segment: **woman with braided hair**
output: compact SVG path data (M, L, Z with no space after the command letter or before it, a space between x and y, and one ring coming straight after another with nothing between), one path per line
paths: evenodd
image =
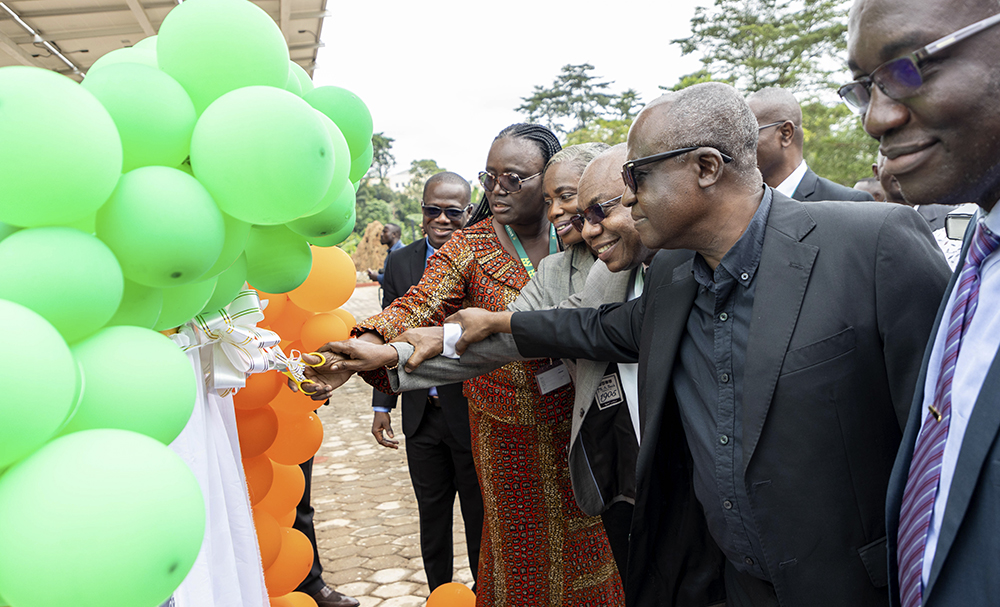
M625 604L621 583L600 517L586 517L575 503L568 471L567 456L574 393L571 382L553 381L554 373L544 374L550 361L515 362L466 382L464 391L469 401L473 454L483 494L485 517L477 584L477 606L596 606ZM437 325L460 308L472 306L495 311L505 310L528 282L542 259L558 250L555 230L547 218L541 175L546 162L562 148L554 134L543 126L516 123L500 132L490 149L485 170L479 175L486 192L467 228L457 232L430 260L420 282L381 313L359 324L354 331L359 339L384 343L412 327ZM385 370L362 373L366 381L385 391L389 390Z

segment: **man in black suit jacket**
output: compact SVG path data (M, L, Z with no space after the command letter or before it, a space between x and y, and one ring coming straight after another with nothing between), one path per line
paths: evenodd
M763 186L755 161L756 122L745 101L730 86L710 82L667 95L640 113L629 134L625 198L645 246L664 249L653 259L641 299L594 309L515 313L508 321L522 356L571 356L639 363L641 442L626 594L629 607L710 605L724 598L727 606L883 606L888 604L884 514L885 491L919 365L919 350L927 335L949 271L924 221L911 210L897 205L802 204Z
M974 269L969 241L985 233L1000 234L996 204L1000 196L1000 126L995 83L1000 81L1000 32L997 3L985 0L957 3L944 0L863 0L856 3L850 15L849 64L855 79L872 75L881 64L942 41L908 87L873 88L869 79L843 88L861 94L859 110L867 133L879 140L885 171L894 175L908 203L919 205L950 205L974 201L981 209L970 223L956 273L949 286L925 353L910 413L888 489L887 514L890 575L893 605L939 607L997 604L1000 598L996 559L1000 549L1000 391L1000 267L996 251L987 255L973 278L966 275L961 282L978 285L978 303L963 331L955 331L964 323L951 315L962 288L955 286L967 265ZM920 485L934 491L922 536L916 544L904 528L903 496L909 483L928 477L910 471L930 463L915 454L919 438L927 430L946 423L947 428L936 480ZM941 399L937 398L937 378L945 374L946 364L953 367L952 381ZM956 358L942 356L950 334L961 335ZM969 36L954 34L976 23Z
M467 401L462 392L462 382L403 393L403 431L407 438L406 446L408 466L418 505L420 528L421 552L430 589L452 581L453 565L452 516L456 491L459 496L464 521L469 560L473 576L477 576L483 517L482 497L473 461ZM391 253L386 259L383 283L383 309L421 280L427 258L448 241L455 230L463 227L468 218L471 192L469 184L456 173L443 172L432 176L425 184L422 205L424 238ZM393 436L389 411L395 407L397 398L374 390L373 397L374 418L372 432L378 442L385 447L399 448Z
M868 193L841 185L816 175L806 164L803 158L803 145L802 114L800 106L791 92L777 87L769 87L756 92L748 97L747 101L758 121L759 139L757 153L758 167L766 184L789 197L802 201L844 200L849 201L873 201L872 196Z

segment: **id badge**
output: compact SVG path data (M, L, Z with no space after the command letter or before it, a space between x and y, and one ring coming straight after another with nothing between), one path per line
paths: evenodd
M621 380L618 371L607 374L603 377L595 393L594 398L600 410L615 406L625 402L625 398Z
M571 383L571 379L566 365L560 360L544 367L540 372L536 373L536 379L541 394L545 395Z

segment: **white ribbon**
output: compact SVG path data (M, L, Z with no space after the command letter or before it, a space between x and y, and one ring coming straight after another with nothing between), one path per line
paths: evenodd
M261 304L258 293L250 289L241 291L226 308L210 314L199 315L180 328L180 335L187 337L188 344L182 347L183 351L212 346L212 371L208 377L209 389L217 390L224 396L245 387L247 377L252 374L275 370L292 373L300 382L305 380L302 370L304 365L298 352L293 350L293 357L286 356L279 347L281 339L277 333L256 326L264 317Z

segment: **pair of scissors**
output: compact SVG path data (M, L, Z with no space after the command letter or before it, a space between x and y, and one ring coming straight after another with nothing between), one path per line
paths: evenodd
M295 383L300 392L306 395L312 395L317 392L309 392L302 388L302 383L313 383L305 378L299 366L294 366L286 365L286 368L281 372ZM303 366L316 367L324 366L327 362L326 358L322 353L312 352L307 355L319 357L320 361L314 364L310 364L302 359L301 355L289 361L299 363Z

